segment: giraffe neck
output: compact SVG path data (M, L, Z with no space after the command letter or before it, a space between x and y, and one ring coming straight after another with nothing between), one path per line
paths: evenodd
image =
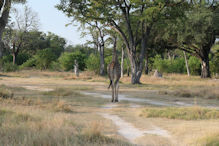
M112 59L115 63L118 59L116 49L117 44L115 43L117 43L116 40L115 38L113 51L113 57Z

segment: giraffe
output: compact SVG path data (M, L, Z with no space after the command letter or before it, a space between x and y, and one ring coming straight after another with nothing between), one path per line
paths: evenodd
M118 96L119 84L119 80L121 76L121 69L118 59L116 51L116 47L117 43L116 36L114 39L114 43L113 54L112 61L108 66L107 72L108 70L108 76L110 80L110 83L108 89L110 88L111 85L112 91L112 102L118 102Z

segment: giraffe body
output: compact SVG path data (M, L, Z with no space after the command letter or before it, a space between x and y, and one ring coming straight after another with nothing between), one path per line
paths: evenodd
M108 74L108 76L110 80L110 84L108 88L108 90L111 86L112 90L112 102L118 102L118 96L119 84L119 80L121 76L121 69L120 64L117 57L116 50L116 40L115 38L114 46L113 57L112 61L108 66L108 70L107 68Z

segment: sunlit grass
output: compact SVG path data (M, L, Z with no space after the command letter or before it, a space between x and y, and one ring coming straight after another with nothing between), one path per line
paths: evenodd
M215 133L217 134L212 134L198 139L196 143L196 145L201 146L219 146L219 133Z
M147 108L143 109L141 113L140 112L140 116L144 117L160 118L176 119L191 120L209 119L219 119L219 110L213 109L209 109L198 107L189 107L181 108L172 107L168 108Z

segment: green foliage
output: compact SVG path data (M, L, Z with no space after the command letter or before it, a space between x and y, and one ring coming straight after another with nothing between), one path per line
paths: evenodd
M13 60L13 59L12 55L6 55L8 56L3 56L1 60L1 64L3 65L3 64L12 62Z
M57 61L53 61L50 66L50 70L55 71L61 71L61 66L59 62Z
M18 66L13 64L12 62L6 62L8 63L4 63L2 67L2 71L5 72L13 72L18 70Z
M48 69L53 61L54 61L56 57L55 56L55 55L49 47L48 49L46 49L38 51L36 55L35 54L36 62L36 67L42 70L44 69Z
M100 60L98 55L92 54L88 57L88 58L86 62L87 69L91 71L93 71L98 74L100 69Z
M191 56L188 61L190 71L191 75L200 75L201 69L201 64L199 59L193 56Z
M168 66L166 60L163 60L160 55L156 55L154 59L153 67L154 66L153 68L158 70L160 72L167 72L168 70Z
M36 58L34 57L32 58L31 58L24 63L20 66L20 69L26 68L35 67L36 65Z
M76 60L77 60L79 65L79 69L82 70L84 70L86 66L86 55L79 51L75 51L77 52L68 53L68 52L63 53L58 60L59 60L60 63L62 68L66 71L68 71L74 68L75 59Z
M22 53L18 54L18 55L16 59L16 63L17 65L21 65L25 62L30 58L30 55L25 53Z
M61 54L63 51L64 53L64 47L66 43L65 39L61 37L50 32L49 32L47 37L46 39L48 40L49 44L49 48L51 48L57 59Z
M218 73L219 73L219 44L217 44L213 46L212 50L212 54L210 55L212 55L210 63L210 69L211 73L215 73L213 74Z
M162 59L160 55L156 55L154 59L153 67L154 69L158 69L158 71L168 73L184 73L185 71L185 62L183 58L177 58L173 60L166 59Z
M105 72L107 72L107 66L111 63L112 59L112 55L110 56L105 57L104 62L105 60Z

